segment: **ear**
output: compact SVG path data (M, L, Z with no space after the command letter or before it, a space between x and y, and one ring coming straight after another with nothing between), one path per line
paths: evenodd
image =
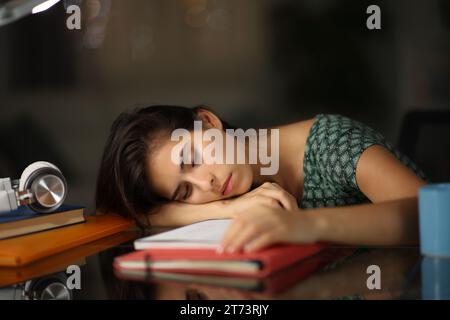
M198 119L202 121L203 122L203 126L207 128L215 128L221 130L223 130L223 125L221 120L212 112L204 108L200 107L199 107L195 109Z

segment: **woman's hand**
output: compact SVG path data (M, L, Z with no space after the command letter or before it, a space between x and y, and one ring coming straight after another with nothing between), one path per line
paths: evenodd
M230 226L223 237L219 251L231 253L243 250L246 252L256 251L270 245L278 243L313 243L319 240L319 226L315 215L309 212L289 211L280 208L276 208L265 205L258 205L246 214L235 216Z
M296 199L286 191L276 184L266 183L252 191L233 199L227 199L200 204L192 204L173 201L158 208L148 215L151 225L154 226L166 227L181 226L209 219L227 219L251 212L259 205L266 205L275 208L283 208L290 211L298 211Z
M291 212L295 212L298 211L298 206L296 198L277 184L267 182L249 192L234 199L228 200L227 206L231 216L234 217L253 211L256 206L263 205L274 208L281 208Z

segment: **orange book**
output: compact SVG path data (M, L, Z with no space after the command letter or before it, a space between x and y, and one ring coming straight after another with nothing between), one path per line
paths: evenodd
M83 265L86 257L133 239L136 238L137 233L133 231L125 231L91 242L87 245L81 245L46 258L41 259L32 263L23 266L11 268L12 267L0 267L0 287L3 287L17 283L44 276L50 274L66 270L67 266L74 264L79 265Z
M87 217L85 223L78 224L36 233L10 239L0 240L0 266L7 267L23 266L40 259L92 241L129 229L135 225L132 221L115 215L101 215L97 216Z
M281 245L273 246L257 252L249 253L236 253L232 254L224 253L217 253L215 249L203 248L198 249L184 248L179 249L173 248L165 248L142 250L127 254L116 258L114 263L114 267L119 270L138 271L147 271L145 270L179 273L221 275L235 275L259 278L264 277L321 251L326 246L318 244L313 245Z

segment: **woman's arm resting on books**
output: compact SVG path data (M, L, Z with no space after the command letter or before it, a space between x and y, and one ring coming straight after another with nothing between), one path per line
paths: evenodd
M222 250L230 253L242 250L251 251L256 251L264 247L277 243L305 243L326 242L351 245L384 246L397 245L412 245L417 244L417 198L409 198L405 199L394 200L381 203L329 208L312 209L294 213L281 209L274 209L261 206L253 212L233 218L233 222L222 239Z
M377 246L418 244L418 224L417 189L426 184L386 150L379 146L373 146L363 152L357 166L357 180L359 188L373 203L360 205L328 208L310 209L297 214L285 210L261 208L257 211L237 217L227 231L222 242L223 250L234 251L242 249L255 250L277 242L287 242L308 243L320 241L354 245L369 245Z
M231 218L229 211L227 209L229 200L225 200L221 201L217 201L201 204L191 204L174 201L160 207L156 212L148 214L148 217L152 226L168 227L181 226L209 219L222 219Z
M179 202L172 202L163 206L155 213L149 214L149 218L152 225L157 226L178 226L185 225L209 219L225 219L249 213L258 210L258 206L263 204L272 208L282 208L290 212L296 212L298 208L296 200L294 197L277 185L270 183L264 183L263 185L239 197L233 199L221 200L203 204L191 204Z

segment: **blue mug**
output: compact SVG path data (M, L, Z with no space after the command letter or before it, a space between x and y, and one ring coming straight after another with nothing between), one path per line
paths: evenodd
M429 300L450 300L450 258L438 258L425 256L422 260L421 267L422 299Z
M419 189L419 220L420 242L421 253L424 255L436 257L450 257L450 183L441 183L437 184L430 184Z

